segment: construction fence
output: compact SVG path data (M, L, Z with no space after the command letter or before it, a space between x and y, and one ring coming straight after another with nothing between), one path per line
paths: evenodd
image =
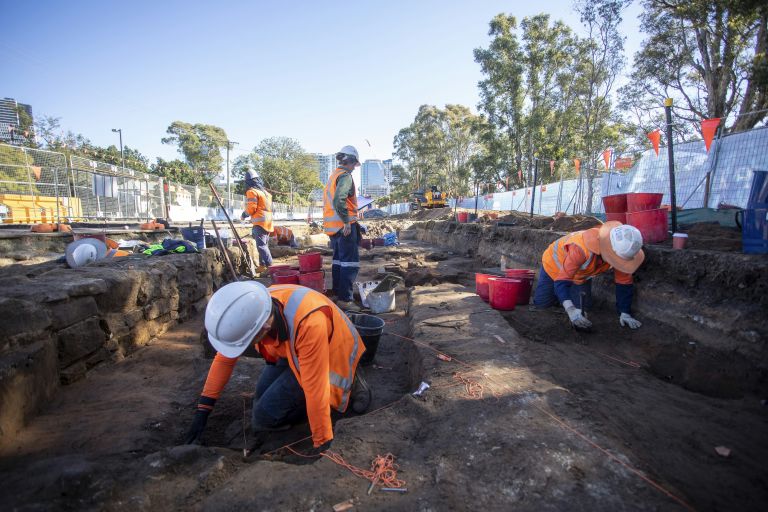
M224 214L209 187L183 185L165 180L158 176L115 165L50 151L0 144L0 219L5 223L78 222L127 222L146 221L156 218L164 218L177 222L224 219ZM273 203L274 220L313 220L323 213L314 207L293 207L280 203ZM245 196L234 194L228 195L224 187L216 187L219 195L233 218L239 218L245 206Z
M557 211L572 214L604 214L602 197L615 194L634 192L663 193L662 204L671 205L668 149L662 146L657 154L651 149L643 150L627 172L607 171L603 172L582 168L582 174L577 178L501 192L449 200L450 206L472 209L531 212L542 215L554 215ZM715 138L708 153L702 140L673 145L675 176L676 203L678 208L687 209L732 207L745 208L747 204L754 171L768 171L768 126ZM383 208L395 214L406 208L407 202Z

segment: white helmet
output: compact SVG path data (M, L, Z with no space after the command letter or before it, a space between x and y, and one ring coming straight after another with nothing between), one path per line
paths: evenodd
M208 332L208 338L214 348L225 357L234 358L242 354L270 316L272 309L271 297L266 287L256 281L242 281L228 284L216 291L207 305L205 316L205 326Z
M616 255L626 260L632 260L641 249L643 244L642 234L636 227L624 224L613 228L610 232L610 240L611 246Z
M349 145L342 147L336 155L340 155L340 154L354 157L359 163L360 161L358 151L357 152L356 148L350 145Z
M86 244L76 247L72 252L72 258L75 264L75 267L79 267L88 264L97 260L97 251L96 247L90 244Z

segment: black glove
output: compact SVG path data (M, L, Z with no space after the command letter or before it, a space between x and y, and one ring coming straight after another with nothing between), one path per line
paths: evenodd
M198 404L198 408L196 412L191 426L185 438L185 444L199 443L201 437L206 425L210 413L216 401L216 400L205 396L201 396Z
M241 219L244 220L248 217L248 215L244 210L241 214Z
M319 456L330 448L332 441L333 440L330 440L318 447L314 447L310 450L308 451L307 455L310 456Z

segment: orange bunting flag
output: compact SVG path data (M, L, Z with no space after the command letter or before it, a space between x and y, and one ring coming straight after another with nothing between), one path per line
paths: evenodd
M604 161L606 170L608 170L610 166L610 162L612 154L612 150L610 149L606 149L602 154Z
M541 193L546 192L547 188L546 185L542 185L544 186L541 186Z
M551 174L552 173L554 172L555 161L554 160L550 160L549 162Z
M41 175L41 167L37 166L30 166L30 168L35 177L36 181L40 181Z
M581 174L580 173L580 161L579 159L575 159L573 160L577 175Z
M713 139L720 122L722 118L713 118L711 119L706 119L702 120L701 124L702 128L702 132L704 139L706 151L709 152L711 145Z
M660 137L661 133L660 130L657 129L647 134L648 139L651 141L656 155L657 157L659 154Z
M522 182L523 177L522 170L520 169L518 169L518 176L519 180L521 180Z

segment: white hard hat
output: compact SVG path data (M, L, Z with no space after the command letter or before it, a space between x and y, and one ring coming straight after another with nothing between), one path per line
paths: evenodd
M272 302L271 297L266 287L256 281L242 281L228 284L216 291L207 305L205 316L205 326L208 332L208 338L214 348L225 357L234 358L242 354L270 316L272 309Z
M337 154L342 154L350 156L353 156L358 162L360 161L358 152L355 147L351 146L352 145L349 145L342 147Z
M93 238L84 238L69 244L66 248L65 255L67 263L70 268L77 268L97 260L103 259L105 257L107 250L106 244L100 240Z
M610 230L610 238L611 246L616 254L620 257L626 260L632 260L642 247L643 243L642 234L636 227L629 225L620 225Z

